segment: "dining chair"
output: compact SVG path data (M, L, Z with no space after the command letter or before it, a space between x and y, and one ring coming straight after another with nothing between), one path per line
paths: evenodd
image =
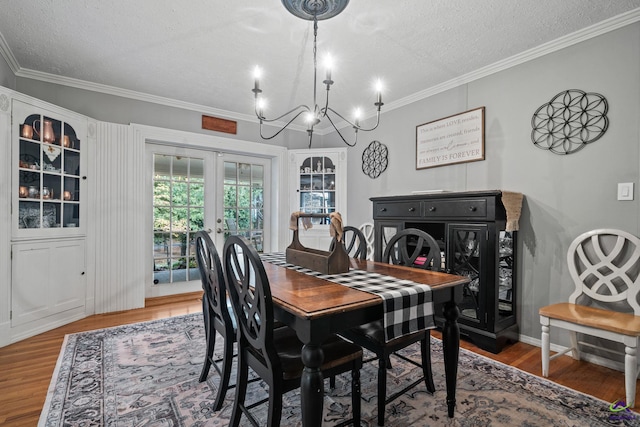
M579 235L569 246L567 254L568 270L575 287L567 302L557 303L540 308L539 312L542 332L541 339L542 375L548 378L550 360L571 351L574 358L580 360L581 348L590 347L615 355L624 357L624 368L626 399L625 404L632 408L635 404L636 390L636 380L640 371L637 359L637 351L640 346L640 305L637 300L640 289L640 239L628 232L612 229L596 229ZM550 330L553 327L570 331L571 347L550 356ZM596 341L578 340L578 333L606 340ZM618 343L618 349L614 343Z
M367 257L367 245L364 234L357 228L352 226L343 226L343 234L342 241L345 246L346 251L349 257L365 260ZM330 245L330 251L333 251L336 240L334 237Z
M207 231L198 231L195 236L196 252L196 259L200 274L204 293L202 301L204 322L206 338L206 351L204 364L198 382L203 382L207 379L211 365L215 368L220 376L220 380L213 406L214 411L221 409L228 388L234 387L229 385L233 356L233 346L236 341L236 326L232 314L231 303L227 296L226 285L221 262L217 251ZM214 359L214 350L217 333L224 339L223 356L219 359Z
M385 406L424 380L428 391L434 393L435 389L432 373L430 351L430 330L422 330L387 341L385 337L383 321L379 320L339 333L340 335L375 354L375 358L366 361L378 360L378 393L377 397L378 419L378 425L384 426ZM409 228L401 231L390 239L385 249L382 260L389 263L439 271L441 266L439 246L433 237L422 230ZM387 398L387 370L391 368L391 354L422 369L422 376ZM396 352L420 341L421 364Z
M274 329L274 312L270 284L263 264L257 252L244 237L236 235L227 238L223 251L224 267L234 310L237 316L238 328L237 338L238 348L237 384L230 425L234 427L239 426L243 413L254 427L260 425L249 410L268 401L268 415L266 426L279 426L282 410L282 395L299 387L304 366L301 357L303 344L298 338L294 330L286 326ZM351 371L352 401L353 418L337 425L360 425L360 371L363 351L360 347L332 334L323 344L324 360L320 369L325 377L340 374ZM246 405L245 400L249 367L269 386L269 396L261 401Z

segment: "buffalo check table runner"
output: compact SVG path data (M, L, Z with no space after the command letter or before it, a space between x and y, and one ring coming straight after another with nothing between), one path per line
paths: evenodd
M286 262L285 252L261 254L263 261L346 286L374 294L382 298L384 310L384 320L385 339L389 341L395 338L421 330L435 328L434 309L432 299L431 288L427 285L362 270L352 269L348 272L337 274L324 274Z

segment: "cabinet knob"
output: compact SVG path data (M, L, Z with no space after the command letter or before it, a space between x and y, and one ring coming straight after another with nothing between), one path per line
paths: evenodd
M84 270L81 274L81 275L85 275L85 274Z
M381 213L382 212L385 212L387 209L384 207L383 207L379 209Z
M435 206L431 206L430 208L429 206L429 211L432 212L436 211L436 207Z
M409 212L414 212L415 211L415 207L411 207L407 210L409 210Z
M470 212L474 212L478 209L474 206L470 206L469 209Z

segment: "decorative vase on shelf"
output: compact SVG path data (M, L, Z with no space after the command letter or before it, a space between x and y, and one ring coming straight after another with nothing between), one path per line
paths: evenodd
M48 143L53 143L55 140L55 136L53 128L53 122L49 120L45 120L41 122L40 120L36 120L33 124L34 131L38 136L42 136L43 142ZM37 124L41 124L40 129L38 129Z

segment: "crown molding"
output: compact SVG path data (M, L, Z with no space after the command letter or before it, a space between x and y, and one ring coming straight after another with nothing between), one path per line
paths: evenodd
M16 59L8 45L3 35L0 32L0 53L7 63L11 69L15 76L20 71L20 67Z
M523 52L519 54L434 86L401 99L387 104L385 110L390 111L430 97L442 92L519 65L601 35L631 24L640 21L640 7L629 12L611 18Z
M608 19L588 27L495 63L392 102L386 104L385 112L400 108L462 85L516 66L617 29L631 24L640 21L640 7L628 12ZM258 123L256 116L233 112L212 107L110 86L21 68L7 44L5 40L0 33L0 52L11 68L16 76L127 98L172 107L195 111L216 116ZM328 126L314 131L320 135L325 135L330 133L332 127ZM297 125L289 125L290 130L306 131L306 127ZM375 110L366 111L364 119L375 117ZM344 122L335 124L340 129L346 127L349 123ZM273 124L284 126L285 122Z

